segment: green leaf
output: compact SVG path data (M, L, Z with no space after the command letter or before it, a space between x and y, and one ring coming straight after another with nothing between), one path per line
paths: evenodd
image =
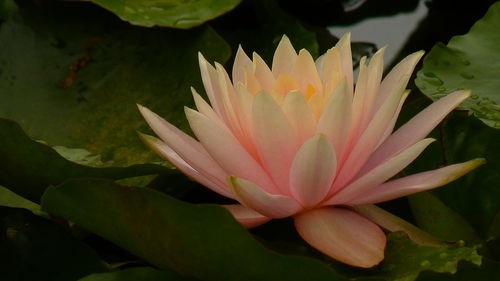
M158 157L139 140L135 131L149 129L137 110L136 103L144 104L185 130L188 126L184 116L183 107L193 105L190 86L202 89L196 53L201 50L207 59L224 63L231 53L228 46L209 26L186 31L158 28L143 28L131 26L122 22L89 3L63 3L56 1L47 6L37 7L25 2L18 15L0 25L0 98L0 117L6 117L17 121L33 139L46 141L49 145L84 149L95 155L100 155L103 162L119 166L159 161Z
M15 14L18 10L18 7L14 1L15 0L0 0L0 20L6 19L10 17Z
M24 209L0 207L0 255L0 279L5 280L28 281L67 281L76 280L91 273L108 271L108 267L93 250L73 237L69 232L56 223L37 216Z
M2 169L0 169L0 184L8 188L18 194L34 202L39 202L41 195L49 185L57 185L70 178L91 177L101 178L118 179L151 174L164 173L168 171L164 168L156 165L135 165L123 168L114 167L96 168L81 165L68 161L51 148L39 142L34 141L29 138L15 122L5 119L0 119L0 163L2 163Z
M122 186L104 180L73 180L59 186L49 188L44 195L42 201L42 209L50 213L70 220L82 227L109 240L160 268L171 268L186 276L195 277L204 280L332 280L344 280L324 264L309 258L283 255L268 250L254 240L252 236L236 222L225 209L214 205L195 205L182 202L154 190Z
M72 162L83 165L95 167L101 167L105 164L101 161L100 155L95 155L88 151L84 149L80 148L69 148L62 146L54 146L53 149L66 159Z
M455 273L457 270L457 266L460 261L466 261L475 265L481 265L481 256L478 255L475 249L464 247L434 247L417 245L411 241L405 233L401 232L388 233L388 241L385 253L385 258L383 262L372 270L363 272L355 271L351 268L336 265L336 267L352 280L371 280L368 278L381 278L387 281L413 281L424 271Z
M404 233L396 232L389 235L389 243L386 252L386 257L383 264L379 270L382 276L385 276L387 280L404 281L415 280L419 273L424 270L430 270L436 272L456 273L458 262L462 260L468 261L476 265L481 265L481 256L478 255L475 249L464 247L454 247L446 248L421 246L412 243Z
M429 272L427 271L422 273L417 280L420 281L470 281L474 280L483 281L497 280L500 275L500 262L484 258L480 267L473 264L464 262L459 264L459 267L457 273L453 274Z
M424 60L423 67L418 73L415 82L421 91L434 100L438 99L449 93L459 89L472 89L472 96L462 104L461 108L467 109L489 126L496 128L500 128L500 86L500 80L497 76L500 72L500 31L500 3L498 2L491 6L486 15L474 25L467 34L453 37L446 46L441 43L436 44Z
M134 0L91 0L91 1L116 14L123 20L130 22L131 24L150 27L155 25L169 27L185 29L194 27L200 25L209 20L217 17L235 8L242 0L202 0L194 1L172 0L144 0L140 1Z
M40 210L40 205L37 204L20 196L8 189L2 186L0 186L0 206L3 206L15 208L23 208L31 211L35 214L39 214L43 213Z
M446 185L430 192L435 195L447 206L464 217L468 223L472 225L482 238L486 240L488 230L495 216L500 208L500 191L498 183L500 182L500 157L500 148L498 144L500 140L500 131L486 126L476 119L457 112L449 116L445 121L437 136L440 144L432 146L413 163L412 172L437 168L445 165L467 161L474 158L481 157L486 158L486 164L480 167L461 178Z
M190 279L184 278L180 276L176 273L171 271L161 271L153 269L149 267L143 267L139 268L133 268L112 272L92 274L78 280L81 281L185 281L190 280L194 281L194 279Z
M457 213L448 207L435 196L427 192L423 192L408 197L409 202L413 213L419 227L433 235L443 240L452 242L461 241L461 240L465 241L470 245L476 245L481 243L481 240L477 233L465 219Z

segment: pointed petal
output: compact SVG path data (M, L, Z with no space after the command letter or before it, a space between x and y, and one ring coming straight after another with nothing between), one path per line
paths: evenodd
M271 218L266 217L257 212L242 205L238 204L234 204L230 205L222 205L222 207L226 208L240 224L244 227L248 229L261 225L271 220Z
M479 158L462 163L451 165L438 169L415 174L387 182L380 185L368 192L361 195L348 203L357 205L362 204L373 204L391 200L393 199L428 190L444 185L459 178L477 167L485 163L485 159Z
M303 94L297 91L293 91L286 95L283 104L283 110L293 128L294 128L296 133L299 138L299 142L302 143L313 135L315 130L316 125L316 121L314 116Z
M385 130L385 131L380 139L379 143L377 146L377 148L390 136L393 131L394 128L400 113L403 105L410 93L410 90L407 90L403 95L401 99L397 109L388 125L387 126Z
M255 77L257 78L263 90L270 92L273 88L275 79L271 71L265 62L258 54L254 52L253 55L253 68Z
M196 170L187 163L174 151L163 142L155 137L140 133L139 134L140 137L146 145L158 154L164 158L186 175L190 177L201 184L222 195L234 199L235 197L232 191L227 184L221 185L216 184L207 177Z
M289 39L286 35L284 35L278 45L273 57L272 68L272 72L274 75L274 77L278 77L282 73L290 73L293 65L294 65L297 55L297 54L291 43Z
M339 51L342 70L343 74L344 74L347 81L347 85L352 96L353 93L353 68L352 63L351 42L351 32L346 33L340 38L335 47Z
M285 194L289 195L289 172L292 160L298 148L297 138L285 115L270 95L264 92L260 92L255 98L253 108L253 134L256 146L264 166L280 189Z
M234 174L251 180L269 191L275 191L275 187L273 183L266 173L254 158L247 152L233 135L228 131L221 128L205 116L198 112L186 107L186 116L193 131L196 135L207 151L220 166L230 174Z
M380 109L379 109L366 129L359 138L354 138L351 134L351 140L352 144L350 146L354 145L351 151L344 155L348 158L346 158L344 163L334 184L333 190L336 191L340 189L352 179L356 175L366 162L375 149L398 107L408 81L409 77L405 76L393 90Z
M373 188L381 184L395 175L413 161L428 145L434 141L434 139L425 139L415 144L402 152L376 167L364 175L355 180L342 189L329 200L324 205L346 204L368 192Z
M359 126L363 132L375 113L375 105L378 98L379 88L383 72L384 66L384 62L383 57L386 47L383 47L376 52L371 58L367 68L369 74L366 83L366 90L363 101L363 113L361 117Z
M451 111L462 102L469 97L471 91L457 91L448 95L433 103L414 117L385 140L372 155L365 165L366 169L370 169L389 158L396 153L420 140L430 133L444 118Z
M330 188L336 173L336 162L335 153L331 144L325 135L319 135L311 138L304 143L297 153L291 167L290 178L290 182L291 192L294 197L305 206L311 206L316 204L325 198Z
M330 98L318 122L316 133L320 133L326 135L331 140L334 147L337 159L341 159L349 135L351 123L352 100L352 96L349 91L345 78L336 89L332 96Z
M244 179L231 176L228 179L238 200L247 207L254 210L267 217L274 218L284 218L292 215L299 211L301 208L300 204L296 202L293 198L283 195L268 193L254 183Z
M191 89L193 97L196 107L200 113L201 113L219 125L227 128L226 124L225 124L215 112L211 106L201 97L193 87L191 87Z
M301 92L307 94L308 90L308 86L311 85L315 88L313 93L322 93L322 84L317 71L314 60L308 51L304 49L300 50L292 70L292 74L296 81L298 81L301 88Z
M377 103L376 108L379 108L384 101L387 96L398 83L402 77L411 75L416 65L421 58L424 54L424 51L419 51L414 53L407 56L394 67L386 76L381 83L379 91L379 95L377 99Z
M354 93L352 105L352 127L351 138L357 139L361 135L363 131L360 125L363 113L364 113L364 100L366 95L367 89L367 83L369 76L368 68L366 65L366 57L364 56L360 59L359 66L359 72Z
M238 49L235 58L232 71L232 81L235 86L239 82L244 83L245 81L245 69L247 68L251 68L253 64L252 61L246 54L242 48L239 44Z
M216 113L220 116L222 120L225 120L225 114L223 111L223 105L220 96L220 90L218 86L217 79L217 72L213 66L209 64L201 53L198 53L199 65L203 84L211 105Z
M386 243L386 237L383 231L376 225L365 217L361 216L350 210L337 208L323 208L312 210L295 216L295 226L301 237L313 247L331 257L344 263L354 266L365 268L369 268L378 264L383 260Z
M228 173L221 168L208 153L200 143L163 119L145 107L138 105L139 110L153 131L173 150L194 169L207 177L219 186L224 186L225 184Z
M435 237L400 218L391 214L388 212L374 205L364 205L360 206L353 206L352 209L374 222L383 228L387 230L392 232L401 231L405 232L411 240L418 244L426 246L441 247L445 247L449 245Z
M335 48L331 48L322 56L316 62L316 66L321 79L323 83L324 94L327 96L331 95L334 90L343 78L342 68L340 60L340 55L339 51ZM321 63L319 62L321 58Z

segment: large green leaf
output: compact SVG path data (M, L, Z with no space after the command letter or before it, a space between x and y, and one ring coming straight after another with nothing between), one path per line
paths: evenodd
M0 186L0 206L3 206L15 208L23 208L31 211L36 214L41 214L42 212L40 210L40 205L37 204L20 196L12 191L2 186Z
M483 239L487 239L489 229L500 208L500 201L496 199L500 197L500 176L498 172L500 168L500 148L498 144L500 140L500 131L486 126L478 120L460 112L452 114L446 119L441 127L433 136L439 140L438 144L432 145L417 159L407 171L411 173L440 167L446 165L462 162L479 157L486 158L486 164L459 179L444 186L430 192L435 195L447 206L462 216L479 234Z
M142 267L140 268L132 268L113 272L99 273L92 274L81 279L78 281L189 281L187 280L194 281L194 279L189 279L181 277L177 273L169 271L161 271L157 270L147 267Z
M497 280L500 275L500 262L487 259L483 259L481 266L474 265L470 263L460 263L457 273L453 274L453 275L446 273L424 272L419 276L418 281L485 281L490 281Z
M384 277L386 280L403 281L415 280L422 271L427 270L438 272L456 273L458 262L464 260L477 265L481 265L481 257L477 254L475 249L464 247L427 247L414 244L404 233L398 232L389 235L389 242L385 260L381 267L377 271L376 276Z
M480 237L467 221L460 215L448 207L436 197L431 194L426 192L422 192L408 197L411 208L419 227L433 235L445 241L455 242L458 241L464 241L471 245L476 245L481 243Z
M369 278L379 278L388 281L414 281L423 271L428 271L454 274L460 261L473 264L476 266L480 265L482 259L473 248L457 246L453 247L431 247L418 245L411 241L405 233L401 232L388 233L388 243L386 249L384 261L378 266L372 270L368 271L356 271L345 266L334 263L333 266L340 271L351 280L372 280Z
M202 0L194 1L172 0L143 0L139 1L135 0L90 0L93 2L109 10L117 15L122 19L131 23L131 24L150 27L156 25L183 29L190 28L200 25L209 20L217 17L231 10L239 4L242 0Z
M90 180L75 180L47 190L42 200L42 209L50 213L71 220L82 227L111 241L160 268L171 268L184 275L207 280L344 280L325 265L309 258L282 255L268 250L254 240L246 230L236 223L230 214L219 206L209 205L195 205L182 202L150 189L121 186L108 181Z
M91 273L108 271L108 267L93 250L73 237L68 231L56 223L34 215L30 212L24 209L0 207L0 255L0 280L33 281L67 281L76 280Z
M160 28L143 28L131 26L118 20L89 3L68 3L54 2L39 8L23 2L19 15L8 20L0 25L0 100L0 117L7 117L18 122L32 138L45 141L52 146L63 146L71 148L82 148L96 155L100 155L104 163L122 166L159 160L137 137L136 130L147 130L147 125L136 109L136 102L145 105L183 128L187 127L182 107L193 103L189 88L192 84L200 90L201 81L197 60L197 52L201 51L210 60L214 59L222 63L226 61L231 52L228 46L210 27L202 27L188 31L183 31Z
M0 162L3 166L0 170L0 184L8 188L18 194L32 201L39 202L41 196L45 189L50 185L57 185L70 178L89 177L119 179L151 174L165 173L169 171L160 166L147 164L135 165L128 167L115 167L97 168L85 166L68 161L51 148L43 144L30 139L15 122L5 119L0 118Z
M499 77L500 71L500 1L491 6L486 15L474 25L466 35L453 37L446 46L439 42L424 59L423 67L418 73L415 82L422 92L434 100L458 89L472 89L472 96L462 104L462 108L470 110L486 124L495 128L500 128L500 81Z

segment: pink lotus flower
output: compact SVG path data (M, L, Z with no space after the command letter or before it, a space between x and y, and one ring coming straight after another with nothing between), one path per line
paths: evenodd
M210 65L200 53L199 63L203 81L211 106L192 88L197 110L186 108L185 113L197 140L184 133L146 108L139 106L141 113L161 140L147 136L145 142L184 173L214 191L241 203L226 207L244 227L254 227L275 218L293 217L297 231L311 246L339 261L359 267L371 267L383 260L386 238L379 225L389 230L407 230L404 225L374 206L361 206L386 201L443 185L461 176L484 162L478 159L396 179L389 180L412 162L434 139L424 138L446 115L470 95L468 91L457 91L435 102L393 133L394 125L408 92L405 88L415 65L424 53L417 52L406 57L382 80L384 47L369 60L362 58L357 82L354 88L350 40L350 34L345 34L335 47L315 61L307 50L300 50L298 55L285 35L275 52L271 68L254 52L252 61L239 47L234 63L231 80L221 64Z

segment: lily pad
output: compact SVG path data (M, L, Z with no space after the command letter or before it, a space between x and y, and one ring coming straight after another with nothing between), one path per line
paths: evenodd
M39 202L41 195L49 185L57 185L70 178L90 177L114 179L120 179L153 174L168 173L168 170L161 166L148 164L140 164L127 167L114 167L96 168L82 165L68 161L51 148L39 142L34 141L29 138L15 122L5 119L0 118L0 162L3 166L0 170L0 184L8 188L17 194L34 202Z
M172 0L143 0L139 1L135 0L90 0L93 2L116 14L122 19L131 23L131 24L150 27L155 25L169 27L184 29L191 28L200 25L209 20L217 17L235 8L242 0L202 0L194 1Z
M481 244L481 240L478 234L466 220L462 216L451 209L447 206L435 196L427 192L423 192L408 197L409 203L415 218L419 227L442 240L451 242L464 241L471 245L476 245Z
M91 248L74 238L69 231L56 223L37 216L24 209L0 207L0 280L30 281L34 280L45 281L69 281L78 279L92 273L109 271L108 267Z
M225 209L214 205L194 205L177 200L152 189L121 186L109 181L99 180L73 180L47 190L42 199L42 209L47 212L70 220L82 227L111 241L159 268L173 269L185 276L206 280L246 280L250 281L259 280L326 280L330 281L345 280L324 264L311 258L284 255L268 250L260 244L243 228L239 225Z
M156 270L152 268L146 267L139 268L132 268L113 272L99 273L92 274L81 279L79 281L141 281L194 281L194 279L181 277L181 276L174 272L168 271L162 271Z
M467 109L489 126L496 128L500 128L500 22L500 1L491 6L486 15L478 21L474 25L467 34L453 37L446 46L439 42L424 59L423 67L418 73L415 82L421 91L434 100L438 99L458 89L472 89L472 96L462 104L460 108Z
M160 161L138 138L136 130L147 131L148 126L137 110L136 103L141 103L183 128L187 127L182 106L193 104L190 86L201 89L201 80L197 64L197 52L201 51L207 59L225 62L231 53L228 45L209 27L202 27L192 30L184 31L161 28L142 28L129 25L109 16L99 8L89 3L62 3L57 1L48 6L37 7L24 1L18 15L0 24L0 100L0 116L15 120L34 140L43 140L51 146L60 146L85 149L94 155L100 155L103 162L117 166Z

